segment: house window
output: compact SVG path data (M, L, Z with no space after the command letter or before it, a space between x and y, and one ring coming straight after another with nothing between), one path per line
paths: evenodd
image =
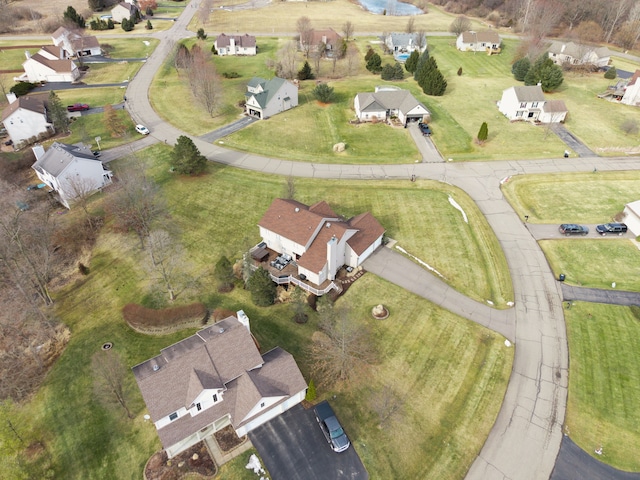
M201 411L202 409L201 403L197 403L196 406L197 411Z
M523 115L523 111L517 111L516 113L516 117L522 117Z
M261 402L260 407L260 408L264 408L265 406L265 402Z
M213 401L214 403L218 401L218 399L217 394L213 394Z
M536 108L538 106L538 102L533 102L532 104L532 108Z
M177 412L173 412L173 413L169 415L169 420L172 421L178 418L178 416Z
M520 108L526 108L526 104L527 106L526 102L521 102L520 104Z

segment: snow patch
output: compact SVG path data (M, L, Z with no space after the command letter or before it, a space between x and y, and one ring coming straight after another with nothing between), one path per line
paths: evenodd
M461 212L464 220L467 224L469 223L465 212L459 204L449 195L448 199L450 204L455 208Z
M252 454L249 459L249 463L245 466L246 469L251 470L257 475L264 474L265 472L261 465L260 461L255 454ZM266 480L265 477L261 476L259 480Z
M395 249L397 249L401 252L407 255L416 261L421 265L425 267L436 274L440 277L444 279L445 277L439 272L434 268L429 265L425 262L407 252L406 250L401 247L396 245Z
M143 40L142 43L146 45L144 46L149 46L150 44L150 42L145 40Z
M511 347L512 344L511 343L509 340L505 340L504 344L505 344L506 347Z

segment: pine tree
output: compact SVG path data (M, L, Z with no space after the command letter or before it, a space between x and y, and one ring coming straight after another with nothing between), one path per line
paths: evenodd
M425 94L435 96L442 96L446 90L447 83L442 74L439 70L435 58L431 57L420 66L416 72L416 81L422 89Z
M311 68L308 62L308 61L305 60L305 62L302 68L297 74L297 78L301 81L314 78Z
M207 159L199 151L196 146L190 138L185 136L179 136L177 142L171 154L172 166L177 173L183 174L196 175L201 173L206 169L207 163Z
M149 30L153 29L153 27L150 20L147 20L147 22L145 27L148 31Z
M418 51L414 50L410 55L406 61L405 64L405 68L408 72L413 74L416 70L418 62L420 55Z
M414 72L414 78L417 82L417 73L420 68L424 66L424 64L428 61L429 57L429 54L428 49L425 49L423 53L420 56L417 62L415 71Z
M47 104L47 112L56 132L63 133L67 133L69 130L69 119L66 110L57 94L52 90L49 94Z
M110 29L114 29L115 27L115 26L111 18L109 18L107 22L107 28Z
M615 67L615 66L612 65L605 73L604 76L604 78L609 79L611 80L616 78L617 76L617 71Z
M313 89L312 93L317 100L323 103L329 103L333 100L334 88L329 86L325 83L320 83Z
M85 28L86 24L85 23L85 19L80 15L77 12L72 6L68 6L63 15L64 20L68 20L76 25L81 28Z
M268 306L274 304L277 286L271 279L268 272L263 267L259 267L250 277L247 283L247 287L250 292L253 303L258 306Z
M487 140L488 136L488 126L486 122L483 122L478 133L477 138L479 143L481 144L485 142Z
M381 74L381 79L384 80L393 80L394 78L394 69L392 65L390 64L385 64L382 69Z
M381 57L376 53L374 53L370 58L368 62L367 61L366 69L372 73L377 74L375 73L379 73L382 69L381 62Z
M520 81L524 81L525 78L531 66L531 63L528 57L523 57L515 62L512 66L512 72L516 80Z
M214 271L214 276L218 283L218 291L223 292L228 292L232 290L233 286L234 273L233 272L233 267L231 263L227 257L223 255L218 261L215 266Z
M458 72L457 70L457 75L460 76L462 76L463 71L462 67L459 67Z
M200 40L206 40L207 36L203 28L201 28L197 30L197 38Z
M543 91L548 92L552 91L559 87L563 82L563 75L561 67L553 63L553 61L544 54L539 57L529 70L524 79L525 85L531 86L540 83Z
M367 47L367 51L364 58L366 62L367 61L368 62L372 55L375 53L373 49L369 46Z
M394 71L393 75L393 79L396 80L403 80L404 78L404 71L402 65L398 62L396 62L393 67L393 71Z

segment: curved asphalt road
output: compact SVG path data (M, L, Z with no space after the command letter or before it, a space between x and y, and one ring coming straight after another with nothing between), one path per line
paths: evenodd
M192 136L193 141L204 155L215 161L240 168L281 175L342 179L377 179L388 178L409 179L411 175L448 182L461 188L474 199L495 232L505 253L514 285L515 305L512 315L505 313L498 323L514 332L516 348L512 374L499 415L479 455L467 474L469 480L548 479L552 473L562 438L561 426L565 415L567 389L568 353L560 290L537 243L504 198L500 190L500 182L512 175L523 174L579 171L640 169L640 160L636 158L605 158L558 159L480 163L440 163L401 165L331 165L291 162L223 149ZM128 86L126 94L129 100L127 106L135 122L145 124L157 140L173 143L183 132L163 121L151 108L148 93L153 76L171 50L174 41L193 34L184 30L197 9L199 0L191 0L195 8L186 8L170 30L165 32L158 47ZM458 296L451 295L452 302L442 306L455 310ZM423 277L427 283L431 275L425 272Z

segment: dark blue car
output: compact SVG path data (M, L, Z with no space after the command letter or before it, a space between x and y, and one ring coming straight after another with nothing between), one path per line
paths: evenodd
M335 452L342 452L348 449L350 445L350 442L347 436L344 432L335 414L327 401L323 401L314 408L315 416L327 441Z

